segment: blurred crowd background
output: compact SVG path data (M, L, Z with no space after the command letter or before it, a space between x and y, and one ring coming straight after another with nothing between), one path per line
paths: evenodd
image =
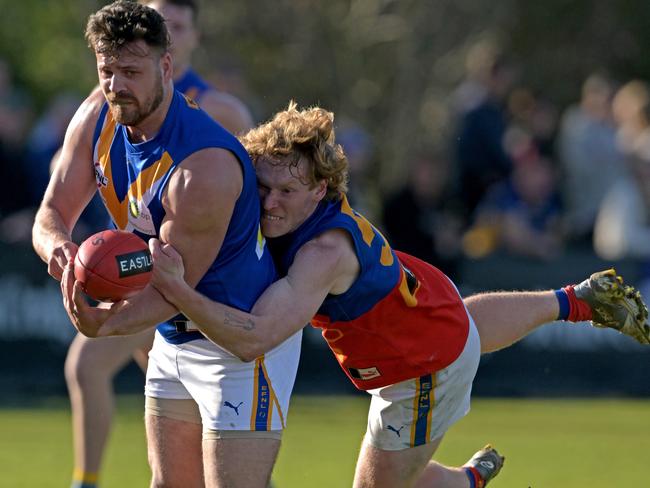
M449 274L465 294L484 289L553 288L584 279L589 273L613 265L650 297L650 5L640 0L549 0L541 3L518 0L295 0L215 2L201 2L202 43L193 66L216 87L244 100L260 123L295 99L301 106L320 105L336 113L337 137L350 158L350 202L388 236L394 247L423 258ZM73 331L61 306L59 290L31 249L31 224L48 180L51 159L61 144L68 121L96 81L95 62L82 37L87 16L108 2L85 0L0 0L0 311L0 350L0 369L7 370L16 354L25 359L19 374L0 379L7 391L59 391L63 386L62 359ZM477 392L493 394L650 394L650 384L627 368L649 363L644 349L616 333L554 324L535 334L514 349L486 357L477 382ZM328 353L314 334L307 334L302 370L306 376L325 375L322 364ZM75 232L78 240L105 224L99 205L89 209ZM52 374L42 375L44 360Z

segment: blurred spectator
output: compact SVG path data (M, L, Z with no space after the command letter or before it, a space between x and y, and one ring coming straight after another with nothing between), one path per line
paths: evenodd
M34 216L46 188L51 170L56 161L59 149L63 142L67 126L82 100L72 93L63 93L54 97L32 128L26 142L19 175L23 182L20 187L23 196L20 207L6 213L0 223L0 240L10 243L30 243ZM97 194L83 212L73 232L73 241L80 242L93 233L111 225L106 218L101 200Z
M507 116L504 104L516 77L515 67L490 50L480 45L470 53L469 58L477 67L472 65L468 67L468 80L463 83L456 93L457 106L464 110L460 117L456 140L455 154L459 173L459 191L463 195L467 216L471 215L488 188L494 183L505 180L512 170L512 162L503 145L503 139L507 125Z
M62 144L68 124L81 102L81 98L71 93L60 93L49 104L42 115L38 118L28 137L26 145L26 153L25 170L28 176L30 183L28 190L30 194L30 203L35 206L39 204L49 181L50 165L54 156Z
M641 268L641 280L639 287L645 296L650 296L650 86L644 82L636 80L623 86L617 93L614 100L614 108L616 119L619 124L618 141L626 156L629 174L612 185L604 198L597 217L594 233L594 248L601 257L608 260L617 260L628 258L638 260Z
M11 213L24 208L28 201L27 194L24 190L28 183L23 172L23 146L26 132L32 116L31 100L26 93L14 84L11 68L6 61L0 58L0 178L3 184L4 191L0 192L0 219Z
M546 260L556 257L562 249L562 240L560 226L561 206L557 188L555 170L550 160L539 155L534 145L529 145L529 151L518 153L512 176L507 180L492 187L477 208L473 225L463 237L463 247L466 254L475 258L482 257L498 249L517 255ZM521 134L519 139L526 139ZM517 144L524 144L518 140Z
M348 159L349 169L348 198L351 206L369 219L373 220L378 204L373 198L373 192L369 191L368 184L368 174L373 154L371 137L365 129L355 122L348 119L343 119L336 131L337 142L343 147Z
M613 185L602 202L596 223L594 235L594 246L597 253L603 258L609 260L619 260L624 258L643 259L650 259L650 160L643 158L636 158L629 163L632 170L630 177L623 178Z
M462 221L450 206L450 201L446 192L449 170L447 161L437 156L423 155L416 158L405 186L387 199L383 211L384 228L394 248L411 254L437 267L451 277L455 275L457 262L460 252L460 237Z
M70 93L63 93L56 96L50 103L44 114L38 120L30 135L27 145L27 163L30 173L30 178L33 182L32 195L34 199L34 205L39 206L49 179L49 174L53 168L60 148L63 143L67 126L82 100L77 95ZM83 211L73 231L72 239L76 242L81 242L94 233L112 226L111 221L106 216L105 208L99 194L95 194L90 202Z
M510 126L514 125L522 128L528 132L532 138L533 143L541 156L555 160L554 144L558 125L558 109L553 103L542 96L525 87L518 87L511 92L508 98L508 112L511 118Z
M619 147L626 156L636 157L639 155L638 151L638 147L643 144L645 137L642 137L648 128L648 118L647 111L650 104L650 88L645 81L637 80L633 80L622 86L617 92L613 100L612 105L613 114L617 129L616 139Z
M616 131L611 110L613 90L612 83L602 75L594 74L587 78L583 85L580 103L570 107L563 114L558 142L559 157L562 166L563 180L561 189L565 208L565 227L568 238L576 242L591 243L591 237L598 209L607 191L625 172L624 157L616 142Z
M7 148L17 150L21 147L24 141L28 127L32 117L32 110L31 101L26 92L14 84L12 70L5 60L0 59L0 142Z

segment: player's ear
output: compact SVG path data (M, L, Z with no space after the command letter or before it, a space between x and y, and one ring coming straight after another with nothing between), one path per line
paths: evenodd
M323 179L317 183L317 190L315 195L319 201L326 197L327 191L327 180Z
M166 82L172 79L173 75L173 63L171 53L168 51L161 56L160 62L160 66L162 71L163 79Z

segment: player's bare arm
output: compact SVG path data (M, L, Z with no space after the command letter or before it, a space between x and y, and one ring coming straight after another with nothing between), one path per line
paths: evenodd
M201 108L228 131L236 135L245 133L253 127L253 118L246 106L238 99L232 95L214 90L210 90L201 97L200 104Z
M173 248L153 240L149 243L154 259L154 274L152 282L162 293L196 324L206 337L245 361L250 361L278 345L309 322L329 293L340 294L349 288L358 275L359 265L350 239L346 232L336 229L322 234L302 247L285 277L271 285L258 300L249 314L213 301L197 292L183 280L183 261Z
M60 280L66 263L76 255L77 245L71 241L71 233L81 213L96 191L96 186L92 163L92 136L97 118L104 100L100 91L94 91L80 106L68 127L63 145L56 157L57 161L53 169L53 174L35 219L33 230L33 245L37 253L48 265L48 273L56 279Z
M242 175L239 163L231 153L226 150L211 148L196 152L183 162L172 176L163 199L166 215L160 230L161 240L175 246L185 262L184 278L191 286L195 286L215 259L221 247L237 199L242 187ZM133 298L118 303L109 312L89 306L83 296L79 283L75 283L70 264L64 275L64 295L69 303L69 314L75 326L87 336L129 335L152 327L178 313L177 308L165 299L153 286L149 286Z

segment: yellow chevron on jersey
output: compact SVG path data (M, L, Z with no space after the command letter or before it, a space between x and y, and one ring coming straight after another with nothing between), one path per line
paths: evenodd
M115 192L114 186L110 183L113 178L110 151L117 123L108 111L102 129L94 150L94 158L95 174L100 195L111 217L117 228L121 229L125 229L128 221L127 208L120 201Z
M151 215L148 209L149 204L156 198L156 195L164 179L174 162L168 152L164 152L161 158L152 165L141 172L136 179L130 186L127 194L129 211L128 214L128 228L125 230L136 230L149 235L156 235L156 230Z
M156 196L157 191L174 162L169 153L165 151L160 159L139 173L134 181L129 187L126 196L120 200L116 193L114 185L104 183L112 180L112 168L109 148L114 138L116 123L108 110L105 123L96 146L99 160L95 164L99 191L107 209L117 228L129 231L136 230L147 235L156 235L156 229L148 208L149 205Z

